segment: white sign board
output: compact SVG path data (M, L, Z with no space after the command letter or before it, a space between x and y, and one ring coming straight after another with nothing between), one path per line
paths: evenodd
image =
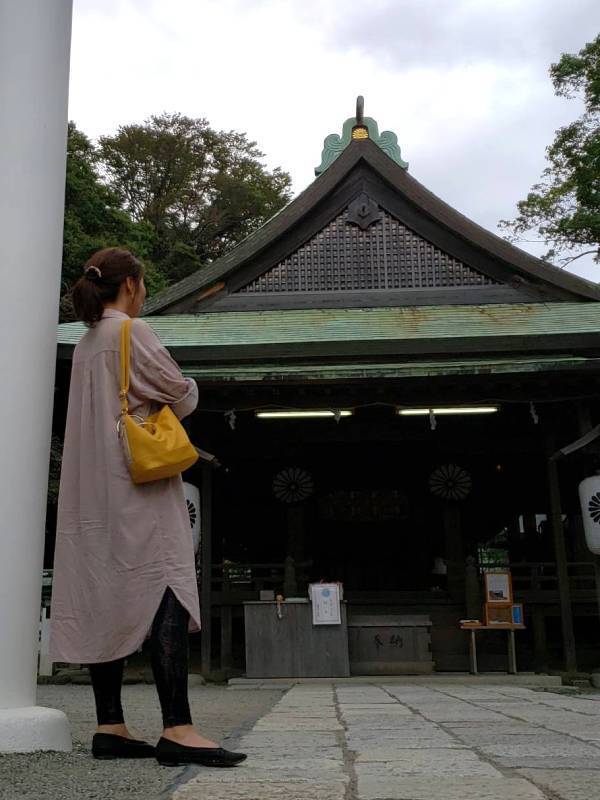
M485 583L486 591L485 602L489 604L504 605L512 602L511 581L509 572L501 572L497 573L489 572L485 572Z
M341 595L340 591L341 587L339 583L318 583L309 585L309 595L312 605L312 619L314 625L328 625L341 624Z

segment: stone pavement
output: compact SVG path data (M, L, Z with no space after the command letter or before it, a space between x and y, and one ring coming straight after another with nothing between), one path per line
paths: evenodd
M173 792L173 800L412 800L600 800L600 693L574 696L507 685L446 685L433 682L429 684L330 684L293 686L236 744L250 756L245 764L232 770L192 769L189 779Z
M66 713L70 722L73 740L73 752L0 753L0 800L169 800L178 785L193 773L193 768L174 769L159 766L154 760L128 760L98 761L93 759L90 750L92 735L95 729L94 701L91 685L39 685L37 702L41 705L60 709ZM282 696L282 689L251 690L243 688L234 692L222 686L197 686L197 676L191 676L190 703L193 716L202 731L233 749L238 739L269 711ZM162 728L159 702L154 684L124 685L123 700L127 722L134 734L151 742L156 741Z

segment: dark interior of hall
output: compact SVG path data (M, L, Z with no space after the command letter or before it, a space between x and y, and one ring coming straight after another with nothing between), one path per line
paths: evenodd
M552 560L552 543L542 522L547 503L543 464L544 424L534 424L528 403L504 404L495 414L435 417L433 430L429 417L400 417L391 406L365 404L343 419L257 419L252 411L237 412L234 430L221 412L202 413L195 422L195 431L223 463L213 481L213 562L225 560L237 563L280 563L288 556L306 564L305 580L341 580L348 591L407 591L440 589L443 581L432 572L436 557L449 558L445 521L448 505L457 509L461 534L461 557L480 555L486 543L505 543L511 561ZM470 481L465 497L446 499L432 492L429 480L443 465L456 465ZM278 496L273 484L277 476L290 477L307 483L298 498ZM523 530L525 514L539 516L536 529Z

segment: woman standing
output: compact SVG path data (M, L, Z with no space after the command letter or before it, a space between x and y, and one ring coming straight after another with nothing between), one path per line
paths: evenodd
M162 764L199 763L211 766L231 766L245 759L245 755L224 750L198 733L192 724L187 695L188 631L200 630L199 602L192 540L181 475L137 485L132 482L117 432L120 409L120 332L123 321L132 317L130 385L128 396L130 413L146 417L167 403L180 420L195 409L199 398L194 380L185 378L150 326L138 317L146 296L142 265L127 249L109 248L97 252L85 265L84 274L72 289L75 314L90 328L74 350L60 485L53 586L50 655L54 661L89 664L99 725L91 747L95 758L156 757ZM120 696L125 658L136 651L149 636L152 668L162 710L164 731L156 747L132 738L125 724Z

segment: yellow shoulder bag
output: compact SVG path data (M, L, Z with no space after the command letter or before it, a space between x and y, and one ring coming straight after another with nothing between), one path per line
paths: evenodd
M117 428L118 434L122 441L126 459L133 482L139 484L174 476L182 472L194 464L200 456L177 417L168 405L164 405L159 411L145 418L129 414L127 395L129 386L131 319L124 321L121 328L120 350L121 382L120 396L121 412Z

